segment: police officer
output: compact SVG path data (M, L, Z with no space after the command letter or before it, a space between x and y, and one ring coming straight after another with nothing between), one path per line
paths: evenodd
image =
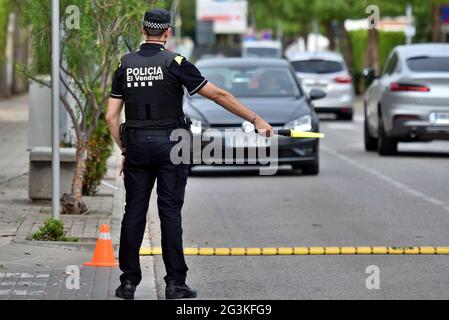
M166 276L166 299L195 298L197 292L186 285L187 266L183 255L181 213L188 173L188 164L173 164L170 160L170 151L174 143L169 140L171 131L178 128L188 128L182 109L183 85L190 95L199 94L214 101L229 111L242 118L253 123L260 133L266 136L272 136L272 127L260 117L242 104L228 92L217 87L203 78L199 70L182 56L165 50L164 46L170 34L171 15L166 9L154 9L145 13L142 30L145 40L138 51L122 56L120 64L114 75L106 119L113 138L121 149L124 160L122 168L126 193L126 205L121 228L119 255L120 268L123 273L120 277L121 284L116 291L116 296L126 299L133 299L136 287L142 279L139 258L139 251L143 238L150 195L155 182L157 180L158 209L161 222L162 253L167 275ZM126 125L120 125L120 114L125 104Z

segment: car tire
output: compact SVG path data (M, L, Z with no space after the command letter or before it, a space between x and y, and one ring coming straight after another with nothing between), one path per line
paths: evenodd
M377 151L378 149L378 139L372 137L369 130L368 121L366 114L365 113L364 128L364 140L365 150L368 151Z
M319 163L318 161L317 163L313 164L305 165L302 167L302 171L303 175L318 175L320 170Z
M296 170L301 170L303 175L310 175L308 176L318 175L320 171L319 160L316 161L316 162L309 164L296 165L292 165L293 169Z
M385 156L397 154L398 141L394 139L387 136L383 123L383 120L381 116L379 118L379 126L378 151L379 155Z
M353 113L352 111L348 113L345 113L341 112L337 114L337 120L350 121L354 120L353 119Z

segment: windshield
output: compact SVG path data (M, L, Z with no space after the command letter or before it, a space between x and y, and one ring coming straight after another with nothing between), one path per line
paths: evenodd
M287 67L246 67L233 67L201 68L202 75L211 82L219 87L229 91L237 97L300 97L301 93L293 74Z
M318 59L313 59L309 60L306 60L290 62L296 72L305 73L311 73L324 74L335 73L343 71L343 65L341 62Z
M407 60L407 64L410 70L417 72L449 72L449 57L414 57L416 58L411 58Z
M270 57L275 58L279 56L279 50L274 48L247 48L246 51L246 56L249 57L263 57L268 58Z

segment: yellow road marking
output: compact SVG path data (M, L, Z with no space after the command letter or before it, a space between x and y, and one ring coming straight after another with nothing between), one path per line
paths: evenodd
M266 256L289 255L449 255L449 247L432 247L428 246L418 247L402 247L392 246L384 247L380 246L376 247L358 246L360 247L282 247L278 248L274 247L258 248L184 248L184 255L203 256ZM154 247L152 248L140 248L140 256L161 255L162 251L160 247Z

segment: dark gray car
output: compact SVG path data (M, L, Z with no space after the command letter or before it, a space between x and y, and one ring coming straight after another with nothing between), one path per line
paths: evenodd
M197 66L205 77L214 84L230 92L240 100L272 125L274 129L282 129L286 128L317 132L319 131L319 120L311 104L311 100L321 98L325 93L315 91L308 99L304 94L295 76L293 69L287 61L280 59L241 58L228 58L226 59L210 59L197 62ZM192 119L192 134L197 135L204 133L206 129L215 129L221 132L227 129L241 128L244 123L241 119L218 106L213 102L198 95L192 97L186 97L184 101L184 113ZM319 174L319 144L318 139L295 139L287 137L279 137L278 160L280 164L289 164L296 168L301 168L304 174ZM239 146L230 144L224 141L223 149L237 149ZM240 146L246 150L252 146ZM202 143L204 147L208 143Z

